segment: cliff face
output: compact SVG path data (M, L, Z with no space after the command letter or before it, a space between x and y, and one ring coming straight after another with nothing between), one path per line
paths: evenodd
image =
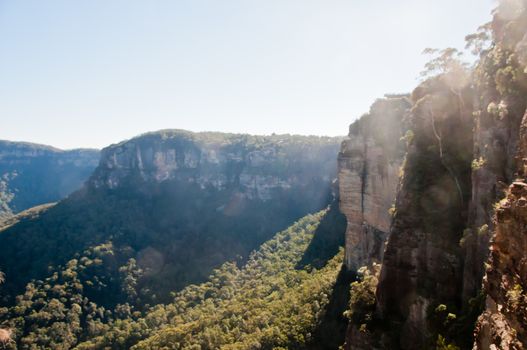
M494 117L485 108L481 108L474 125L474 159L472 169L472 196L469 206L469 220L467 229L465 233L462 246L465 252L463 295L466 300L475 296L481 288L482 279L485 271L484 264L488 256L489 248L489 240L494 228L493 215L494 211L493 206L497 201L503 198L503 191L506 184L512 182L514 167L513 163L517 145L517 134L512 130L517 130L519 121L503 120ZM480 105L486 106L491 103L486 96Z
M427 316L430 308L444 303L459 309L462 274L462 260L459 243L467 217L466 204L470 196L470 161L472 157L471 119L472 115L470 91L465 89L454 91L450 87L446 76L427 81L414 91L413 98L415 102L409 120L414 136L407 153L401 189L397 196L395 216L386 249L377 292L378 308L382 318L388 321L397 333L394 340L394 346L406 349L423 349L430 345L430 327Z
M494 37L498 44L487 60L490 67L506 68L514 73L514 79L508 79L494 84L488 94L494 97L488 108L488 113L494 117L489 120L502 127L494 130L502 130L502 138L495 137L495 142L502 147L502 152L497 158L502 163L497 163L495 158L489 157L490 168L502 175L497 178L500 190L504 190L505 196L496 206L495 217L492 210L487 212L492 219L489 225L491 237L490 242L490 255L486 264L486 272L483 283L483 290L486 296L484 313L480 316L476 327L474 349L524 349L527 345L527 297L526 293L527 283L527 242L525 238L526 218L525 208L527 189L525 184L527 173L527 124L526 103L524 97L527 92L527 78L525 70L527 63L527 4L519 2L517 4L502 2L497 10L492 24Z
M387 235L389 231L391 219L390 209L394 203L398 182L399 173L403 162L405 145L401 138L406 134L403 125L403 119L411 106L408 96L382 98L374 103L369 113L351 125L348 138L342 143L338 158L338 174L341 212L346 216L347 220L345 251L345 262L348 269L354 271L362 266L381 261Z
M490 254L483 286L486 294L485 311L478 320L474 349L489 349L493 346L502 349L523 349L527 342L527 298L526 294L527 282L527 241L526 237L527 217L527 158L527 112L523 118L520 129L517 158L517 169L516 178L506 191L506 197L500 201L496 207L495 228L490 245Z
M527 314L526 310L527 266L527 249L525 237L526 217L524 209L527 191L525 186L527 150L527 124L525 95L527 91L527 78L525 69L527 65L527 2L501 2L496 11L492 24L493 38L496 44L485 60L485 72L491 72L495 81L488 85L484 95L490 102L487 109L489 129L499 133L485 143L494 153L485 158L488 169L497 175L495 186L501 191L495 198L500 199L505 196L496 206L495 215L493 210L482 211L486 216L489 228L478 246L488 247L488 237L490 236L490 256L485 265L486 273L483 282L483 291L486 296L484 313L480 316L476 327L474 349L524 349L527 345ZM504 71L512 72L509 76L502 76ZM485 269L480 267L479 273Z
M413 107L408 119L408 127L414 132L406 156L403 175L395 206L395 214L390 230L376 292L376 299L366 322L359 328L350 327L346 344L348 349L406 349L445 348L453 344L463 349L522 349L526 347L527 314L525 310L526 252L524 207L527 202L525 167L527 156L526 128L527 58L527 1L500 1L491 23L484 26L476 36L474 47L479 47L480 59L469 75L463 75L458 63L445 53L430 65L443 67L444 72L422 83L412 94ZM485 310L477 322L475 344L471 336L486 293ZM352 210L343 208L359 218L359 205ZM484 50L487 37L493 42Z
M464 295L466 299L475 295L480 288L484 270L484 266L489 250L489 240L494 229L493 204L504 197L504 191L514 179L517 168L516 156L518 151L519 131L526 104L524 96L527 91L527 78L525 72L527 61L527 20L524 1L501 1L494 14L493 20L488 26L494 45L487 51L483 53L479 63L475 70L473 79L476 90L474 129L474 156L472 180L472 197L470 205L469 229L465 238L466 259L465 266Z
M335 175L335 164L330 155L335 151L338 139L325 137L275 136L263 137L244 135L209 133L193 133L176 130L168 130L142 136L110 147L103 150L100 165L88 183L94 188L103 188L116 189L131 182L138 184L148 182L181 181L198 185L202 189L210 188L220 191L236 189L241 197L265 201L271 199L276 191L288 191L294 187L301 188L318 181L328 186Z
M99 156L99 150L75 150L65 151L46 146L17 142L0 141L0 219L40 204L58 201L68 195L75 190L79 189L98 164Z
M523 177L512 184L505 199L501 201L496 211L496 229L491 241L489 264L484 281L484 288L486 292L485 310L478 320L474 349L523 349L527 342L527 296L526 292L527 284L527 260L526 256L527 246L526 232L527 222L527 185Z

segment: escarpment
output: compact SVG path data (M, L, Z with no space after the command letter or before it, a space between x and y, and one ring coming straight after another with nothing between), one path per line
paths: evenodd
M400 185L377 286L375 290L376 298L359 324L351 323L346 343L347 349L417 349L458 347L462 349L522 349L526 347L527 313L525 309L525 267L526 253L524 208L526 203L525 165L527 153L525 110L527 106L527 3L523 1L501 1L491 23L483 27L480 38L489 37L492 42L486 49L480 49L480 59L470 73L463 75L459 63L445 56L434 62L442 62L443 72L423 82L412 94L413 106L407 119L412 135L407 152Z
M335 174L333 153L339 138L279 135L266 137L243 135L212 133L192 133L180 130L168 130L145 135L107 148L103 150L100 164L89 182L91 188L117 189L124 186L145 183L181 182L193 184L202 189L210 188L219 191L235 189L240 197L265 201L271 199L280 191L305 190L315 182L320 182L326 192Z
M346 265L349 270L356 271L361 266L381 261L385 242L390 227L391 215L390 210L394 203L398 182L398 175L403 163L405 148L403 137L405 133L403 119L411 106L408 96L393 96L377 100L372 106L370 112L362 117L350 126L349 136L342 144L338 157L338 170L340 201L340 209L347 219L345 258Z
M288 135L258 136L212 133L194 133L178 130L166 130L141 136L104 149L98 167L82 189L34 218L28 217L0 232L0 267L7 277L2 289L6 304L12 303L12 297L20 293L31 279L44 279L51 269L57 269L81 254L102 255L96 268L97 281L85 281L83 292L98 304L110 307L126 301L133 305L145 305L169 300L171 291L179 290L190 283L203 281L213 269L226 261L244 261L252 250L298 218L326 207L331 201L331 187L337 169L335 157L342 138L292 136ZM122 268L134 275L133 281L123 279Z
M60 200L81 187L96 167L99 159L99 151L90 149L62 150L47 146L22 142L0 141L0 220L8 217L35 206Z
M6 151L0 143L0 279L7 279L0 287L0 329L12 329L13 346L20 348L137 349L167 348L242 349L336 349L346 333L345 350L428 350L490 350L527 348L527 0L500 0L492 21L467 40L479 57L473 65L463 63L456 49L441 50L426 66L425 78L409 95L387 95L374 103L369 112L351 125L346 139L284 135L260 136L168 130L145 134L102 149L100 162L83 187L63 200L18 212L33 202L21 195L35 190L42 183L14 186L36 162L50 167L83 168L92 151L65 152L23 144ZM343 265L341 244L345 244Z
M356 267L382 260L382 267L376 292L376 313L364 318L370 320L363 324L350 324L346 349L390 348L421 349L431 345L433 336L438 330L432 329L428 319L429 310L443 303L448 304L452 311L459 311L462 306L463 256L459 243L468 218L468 206L471 190L472 132L472 90L464 84L452 85L451 77L446 75L425 81L412 93L411 100L405 99L405 108L397 114L397 129L390 125L389 130L398 134L388 138L380 138L390 143L376 149L374 160L392 158L392 170L385 173L389 178L378 177L380 184L389 184L384 192L379 184L371 185L374 201L366 202L370 212L363 213L364 191L358 191L353 209L363 215L348 216L347 234L355 232L354 222L366 228L373 225L379 230L384 230L383 238L387 237L386 247L377 248L376 255L365 255L361 249L373 240L362 233L356 244L348 245L349 239L347 235L346 258ZM344 178L341 165L339 171L341 200L348 183L352 177ZM374 177L378 174L356 166L355 173ZM384 324L383 329L389 329L388 333L374 329L380 324ZM362 153L356 151L353 155L362 161ZM339 165L342 164L343 152L339 153ZM340 204L345 214L347 207ZM371 169L383 169L369 165Z

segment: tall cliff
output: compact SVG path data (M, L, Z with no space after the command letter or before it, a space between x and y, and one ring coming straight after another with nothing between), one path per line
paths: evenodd
M526 281L523 261L527 259L524 240L525 160L527 156L525 138L525 113L527 105L527 1L500 1L491 23L484 26L467 41L480 53L480 59L472 69L465 68L452 55L455 51L447 50L427 66L440 70L439 74L423 82L412 94L413 107L407 119L412 135L407 152L388 239L378 280L369 272L359 277L354 289L370 297L350 306L364 323L350 327L346 344L348 349L425 349L429 348L522 349L526 347L527 313L524 309ZM491 45L485 46L485 39L490 39ZM485 311L474 324L483 307Z
M467 219L467 204L470 198L472 147L472 95L470 89L462 88L454 92L446 75L424 82L413 94L414 105L409 120L414 136L407 153L401 189L397 196L395 216L386 249L377 292L378 310L382 317L396 334L393 345L406 349L423 349L430 346L431 327L429 323L429 310L441 304L448 305L453 313L459 311L462 305L461 297L463 260L459 244Z
M398 183L398 177L403 162L406 146L403 138L406 132L403 119L411 106L409 96L389 96L375 102L372 106L370 112L351 125L348 138L342 142L341 149L338 156L338 170L340 206L341 212L346 216L347 220L345 251L345 264L349 270L355 271L362 266L381 261L384 250L384 246L391 222L391 209L394 204Z
M52 147L20 142L0 141L0 219L40 204L58 201L81 187L97 166L99 159L99 150L80 149L64 151Z
M487 85L486 96L490 101L487 109L494 130L501 131L502 137L496 137L495 141L501 148L498 157L481 158L488 161L494 171L498 170L498 181L501 192L497 199L505 198L496 204L495 216L489 210L486 217L491 217L487 237L491 233L489 258L485 265L486 269L483 286L483 290L486 296L484 313L480 317L476 326L474 349L522 349L527 347L527 296L526 292L527 284L527 249L525 237L526 218L525 213L526 192L527 128L527 102L525 98L527 92L527 1L501 2L495 13L492 25L493 39L496 44L483 61L482 72L490 72L495 80ZM483 242L488 242L486 236ZM492 149L498 148L493 145Z
M213 269L226 261L244 261L253 249L298 218L326 207L331 202L331 186L336 173L335 156L342 138L292 136L288 135L256 136L214 133L194 133L178 130L166 130L140 136L104 149L98 166L84 188L36 217L24 220L0 232L0 269L6 273L6 282L2 287L2 295L14 297L32 279L43 279L53 270L86 251L101 249L113 253L98 265L97 282L91 281L84 286L85 295L99 304L110 307L126 301L134 305L144 305L169 300L172 291L181 289L190 283L203 281ZM123 279L122 269L133 271L133 281ZM11 303L13 299L6 297L5 304ZM31 255L34 259L21 259Z
M307 186L319 181L327 186L320 193L328 192L327 184L331 183L335 174L335 164L331 156L339 139L326 137L309 137L282 135L264 137L244 135L213 133L193 133L180 130L166 130L149 134L103 149L100 164L89 181L90 187L113 189L132 184L137 185L143 183L161 183L167 181L181 181L194 184L203 190L209 188L219 191L235 189L240 197L267 201L280 191L290 191L294 186L298 190L308 190Z
M489 248L489 240L494 228L493 215L493 205L504 197L504 190L515 178L520 125L526 106L525 95L527 91L527 79L524 71L527 61L526 39L527 21L524 1L501 1L494 14L493 20L488 26L493 43L490 49L482 53L481 58L474 71L473 82L476 92L474 115L474 156L472 180L472 199L470 205L470 218L466 238L466 256L464 290L465 297L473 296L481 287L481 282L484 272L483 262L487 259Z
M505 198L499 204L496 211L496 224L490 247L490 257L484 281L484 288L486 293L485 310L478 320L474 349L523 349L527 344L527 296L526 292L527 284L527 259L526 255L527 247L526 233L527 221L527 185L524 172L523 177L514 182L510 187Z

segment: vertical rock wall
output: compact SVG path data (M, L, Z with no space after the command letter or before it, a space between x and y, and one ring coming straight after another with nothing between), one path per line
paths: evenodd
M0 141L0 221L20 212L35 206L60 200L81 187L98 164L100 154L98 150L83 149L61 150L49 146L20 142Z
M485 309L484 313L479 317L475 333L476 337L474 348L479 350L494 349L523 349L527 344L527 218L527 114L524 115L520 131L520 139L518 153L518 169L517 176L506 192L506 198L500 201L496 208L495 221L495 228L490 245L490 253L483 285L486 294Z
M390 226L391 218L390 209L394 203L398 182L398 175L403 162L405 145L401 139L404 135L403 119L411 105L407 96L393 96L376 101L371 108L370 112L351 125L348 139L343 141L338 158L338 172L340 199L340 209L347 219L345 262L348 269L355 271L363 265L369 265L373 261L381 261L385 242Z
M427 81L414 91L413 98L415 103L409 118L410 127L415 132L406 157L404 173L396 203L396 211L386 250L377 292L378 308L381 318L387 322L393 333L391 348L424 349L433 344L432 331L427 319L430 308L434 308L439 304L447 304L459 309L462 280L462 258L459 243L467 217L466 207L470 197L470 162L472 158L472 115L470 90L462 89L455 94L445 76Z
M414 134L406 156L403 178L397 196L394 219L390 229L377 290L376 313L373 322L367 324L366 332L348 332L347 349L410 349L449 348L454 345L464 349L522 349L527 347L527 262L525 233L527 229L527 183L525 165L527 161L527 118L523 118L527 104L527 0L502 0L495 11L492 22L486 25L473 37L481 55L480 60L465 80L451 68L454 61L446 60L443 73L424 82L413 93L414 106L407 121ZM346 248L358 247L357 251L347 253L348 257L360 256L370 241L360 236L357 242ZM364 152L353 153L354 173L368 174L361 162ZM476 317L481 311L481 292L486 295L485 310L477 322L475 344L471 337ZM345 208L356 221L365 217L363 207ZM356 180L349 192L355 192L361 183ZM486 46L484 38L489 38L493 43Z

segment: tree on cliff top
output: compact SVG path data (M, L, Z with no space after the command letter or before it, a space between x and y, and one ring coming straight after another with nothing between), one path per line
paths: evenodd
M423 52L424 55L432 56L431 60L425 64L425 69L420 74L422 78L426 78L447 73L461 73L466 74L469 65L462 59L463 53L454 48L437 49L431 48L426 48Z

